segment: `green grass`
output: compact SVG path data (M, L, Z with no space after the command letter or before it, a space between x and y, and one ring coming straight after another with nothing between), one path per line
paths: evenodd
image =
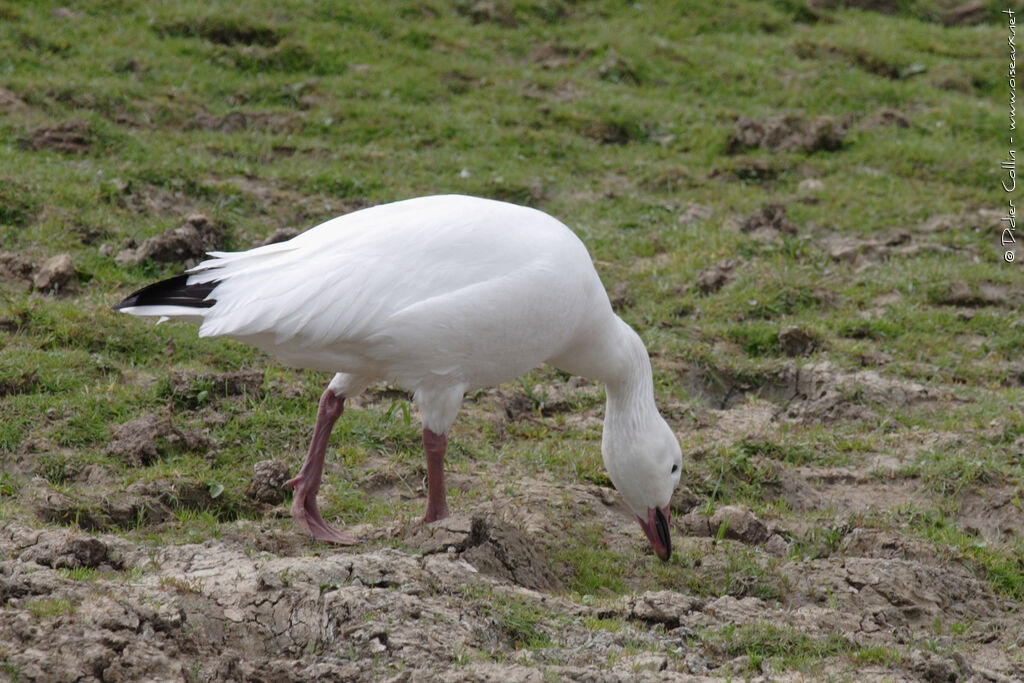
M720 651L729 658L746 656L745 669L737 673L748 675L757 675L768 669L778 671L797 670L811 673L823 661L839 656L852 659L859 665L877 665L892 666L900 660L899 653L890 648L878 647L862 647L838 634L833 634L826 637L811 637L799 630L786 626L779 626L769 622L756 622L739 626L731 624L717 629L708 629L698 633L696 641L705 647Z
M39 598L31 600L26 603L26 608L37 620L47 620L67 615L73 614L76 610L75 604L70 599L62 598Z

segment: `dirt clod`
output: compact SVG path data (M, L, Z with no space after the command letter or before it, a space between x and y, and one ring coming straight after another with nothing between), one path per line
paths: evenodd
M34 561L38 564L55 568L77 568L82 567L95 568L108 561L108 547L102 540L79 533L72 533L61 539L51 539L50 542L38 543L32 547L22 555L21 559Z
M828 117L821 117L808 121L793 115L758 120L741 116L726 143L726 151L730 154L753 148L765 148L775 151L801 151L805 152L826 151L836 151L842 147L846 134L845 126Z
M279 505L285 500L284 484L289 478L290 471L287 465L279 460L264 460L254 464L252 481L246 491L246 496L253 500L270 505Z
M742 232L749 233L756 238L767 239L772 239L780 234L795 235L798 231L797 225L787 218L785 206L780 204L768 204L744 219L739 227Z
M31 280L34 269L33 263L29 257L23 253L15 252L0 251L0 279L9 280Z
M739 262L737 259L727 259L716 263L699 273L695 281L696 287L703 293L713 293L718 291L734 277L734 272Z
M786 326L779 332L779 341L781 350L788 356L793 357L802 356L806 356L812 353L817 346L817 338L802 328L797 326Z
M223 229L203 213L192 213L186 217L184 224L179 227L168 230L160 235L147 239L139 248L122 250L114 259L120 264L137 264L149 260L166 263L180 263L186 267L191 267L204 257L207 251L219 249L223 246L224 240Z
M33 277L33 285L37 291L65 294L74 292L77 288L77 283L75 269L71 256L65 253L54 256L46 260Z
M132 466L149 466L168 452L183 450L193 452L210 447L209 440L199 432L178 430L171 422L171 418L150 414L119 425L112 430L112 440L108 450L110 454L125 461Z

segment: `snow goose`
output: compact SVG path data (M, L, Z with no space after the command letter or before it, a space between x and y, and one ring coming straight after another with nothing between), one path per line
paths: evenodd
M327 525L316 504L330 433L347 399L360 393L372 382L383 380L410 391L421 412L427 469L426 524L447 516L443 463L449 433L466 392L508 381L543 363L604 382L607 398L602 445L603 460L611 479L638 520L658 557L666 561L671 555L669 502L680 476L681 452L674 434L655 406L650 359L640 337L614 313L584 244L564 224L541 211L494 200L450 195L417 198L364 209L332 219L287 241L240 252L215 252L186 274L149 285L127 297L113 308L131 314L197 322L200 337L226 336L246 342L293 366L336 373L321 396L311 446L299 473L286 484L295 491L291 513L300 528L320 540L352 545L356 539Z

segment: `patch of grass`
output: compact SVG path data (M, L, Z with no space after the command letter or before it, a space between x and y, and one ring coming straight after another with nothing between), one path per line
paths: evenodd
M857 657L860 650L854 643L838 634L833 634L825 638L809 636L801 631L787 626L780 626L769 622L762 621L739 625L730 624L715 630L706 630L698 634L697 640L701 645L720 651L728 658L743 656L747 658L743 674L759 674L767 667L776 671L797 670L809 671L821 661L838 656ZM877 653L873 651L869 657L874 657Z
M577 528L570 539L555 552L554 560L574 570L568 585L569 590L582 596L603 596L623 593L626 589L626 584L621 575L621 568L624 558L618 553L608 550L599 526L593 525L582 529Z
M755 456L764 457L795 465L803 465L815 462L819 459L808 445L801 443L781 443L765 439L760 439L752 437L746 437L737 445L740 453L746 456Z
M536 649L548 647L552 642L549 632L553 615L545 612L536 602L503 592L492 591L479 583L465 586L466 597L474 601L490 618L503 637L509 640L514 649Z
M15 663L4 660L0 660L0 670L7 675L12 683L17 683L22 680L21 675L21 667Z
M731 541L715 542L711 550L702 543L690 544L683 541L675 550L669 561L664 563L651 561L645 564L645 570L651 574L658 589L676 590L703 596L715 597L729 595L740 598L750 596L765 600L775 600L786 593L786 581L775 570L779 560L764 555L753 549Z
M585 616L583 622L586 628L592 631L596 631L600 630L612 632L619 632L626 626L625 622L617 618L608 618L593 616Z
M77 567L73 568L63 568L59 570L59 573L69 580L86 583L94 583L100 580L99 572L94 567Z
M994 544L987 542L975 535L966 533L948 516L940 509L929 511L913 511L906 521L908 529L942 547L950 547L971 562L976 570L990 585L995 592L1019 603L1024 602L1024 544L1019 539L1009 544Z
M67 598L40 598L31 600L24 603L26 609L38 620L45 620L52 619L72 614L76 611L76 607L73 601Z

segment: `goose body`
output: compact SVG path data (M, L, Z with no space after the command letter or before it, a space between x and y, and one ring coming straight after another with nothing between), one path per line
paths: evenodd
M466 392L508 381L543 363L606 382L608 402L602 451L611 478L637 516L659 555L670 553L667 504L679 477L679 445L654 404L649 358L638 336L614 313L584 244L562 223L541 211L498 201L455 195L416 198L364 209L328 221L288 241L239 252L214 252L186 275L146 286L114 307L127 313L198 322L200 336L228 336L262 349L287 364L336 373L322 397L317 429L309 458L298 478L293 513L301 526L318 538L348 543L353 540L325 525L314 503L331 426L341 413L344 399L359 393L371 383L383 380L412 392L422 414L428 465L428 522L446 515L441 464L448 434Z

